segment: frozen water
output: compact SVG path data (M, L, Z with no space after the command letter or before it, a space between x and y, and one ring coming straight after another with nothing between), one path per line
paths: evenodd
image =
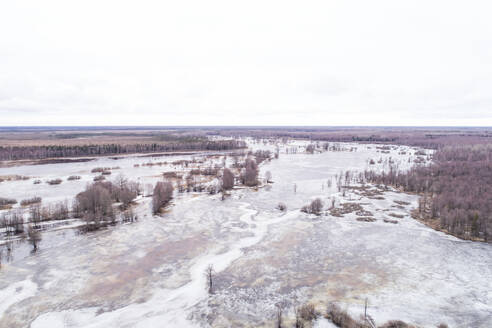
M389 153L380 153L374 145L342 145L348 148L357 146L357 151L326 152L319 154L284 154L284 146L280 158L260 166L262 173L272 171L274 184L258 189L237 189L223 202L218 195L191 194L179 195L168 212L161 217L151 216L149 198L141 198L138 205L139 221L84 235L53 231L44 236L40 249L35 255L28 252L14 254L14 261L4 264L0 272L0 327L165 327L189 327L272 326L276 303L286 304L286 317L292 317L292 305L313 302L321 312L327 303L336 301L357 317L362 312L365 300L369 300L369 311L379 324L390 319L400 319L427 327L446 321L450 326L491 327L492 320L492 247L488 244L463 241L433 230L410 218L410 210L416 206L417 197L393 191L385 192L382 199L372 199L350 191L343 196L336 188L335 175L346 169L359 171L369 167L383 168L390 156L404 170L414 158L413 151L406 147L393 147ZM80 189L66 190L67 196L76 194L93 175L89 169L98 166L118 166L127 177L155 182L164 168L158 166L133 168L135 161L148 162L148 158L129 157L123 160L99 159L100 163L55 164L44 166L10 168L7 173L42 177L75 174L86 176L85 181L74 182ZM300 212L300 208L319 196L327 207L333 197L339 203L357 203L374 216L375 222L357 221L355 212L340 217L308 215ZM208 295L205 285L204 270L211 263L216 271L214 294ZM70 183L65 181L59 186L42 185L44 199L57 199L54 190ZM26 181L0 183L0 191L9 195L7 185L16 186ZM280 201L289 208L284 213L274 209ZM331 327L330 323L320 318L315 327ZM258 148L275 148L270 144L254 144ZM409 202L402 208L396 206L395 200ZM403 214L403 218L390 218L389 213ZM397 224L383 222L386 217L397 220ZM19 191L14 198L27 198ZM382 157L381 163L369 164L371 158L377 162ZM17 295L18 285L25 291Z

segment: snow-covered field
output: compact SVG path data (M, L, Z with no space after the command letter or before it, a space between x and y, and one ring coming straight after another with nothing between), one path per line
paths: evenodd
M32 255L23 241L14 248L13 259L0 268L0 327L267 327L272 327L277 304L283 304L286 324L293 319L293 306L313 302L322 313L329 302L337 302L357 317L362 311L367 298L371 315L379 325L390 319L398 319L426 327L445 322L451 327L492 327L492 245L463 241L433 230L412 219L409 215L417 203L417 197L393 191L384 192L381 200L362 195L358 190L349 190L344 195L336 189L335 176L342 171L385 167L390 156L402 169L412 164L415 150L397 146L384 154L373 145L344 145L346 151L331 151L315 154L285 152L291 145L283 146L280 157L261 166L261 176L267 171L272 172L274 183L259 189L237 189L223 201L220 195L185 194L177 196L171 209L161 217L151 215L149 198L139 198L137 209L139 221L87 234L76 234L73 229L61 229L44 232L39 251ZM0 175L15 174L32 176L43 180L77 174L83 179L50 186L46 184L34 185L31 180L0 183L0 197L23 199L41 195L43 203L73 197L95 176L89 171L94 167L121 167L117 171L143 183L155 183L165 169L159 166L133 167L138 163L164 160L129 156L118 161L103 157L95 162L1 168ZM358 221L355 211L338 218L327 212L318 217L300 212L300 208L317 197L321 198L328 209L333 199L338 208L344 203L355 203L373 215L374 222ZM210 263L216 269L214 294L208 296L204 271ZM280 201L288 206L283 213L275 208ZM273 145L260 143L252 147L274 149ZM320 320L315 327L331 327L330 323ZM188 155L163 159L170 162ZM369 159L374 159L377 163L370 166ZM398 221L389 224L384 219Z

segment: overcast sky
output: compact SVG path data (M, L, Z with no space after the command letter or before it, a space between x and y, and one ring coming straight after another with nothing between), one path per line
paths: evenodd
M492 126L492 1L454 0L399 1L395 0L249 1L178 1L0 0L0 125L469 125Z

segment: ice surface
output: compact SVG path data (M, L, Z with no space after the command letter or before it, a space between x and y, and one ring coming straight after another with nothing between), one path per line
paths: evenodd
M410 166L415 152L407 147L393 147L388 154L379 152L374 145L343 144L347 149L356 146L358 151L327 152L319 154L285 154L285 149L294 144L283 145L280 158L260 166L262 173L272 171L274 183L263 188L234 190L224 202L219 195L191 194L179 195L168 212L160 218L150 215L150 198L140 198L137 210L139 221L84 235L73 234L68 228L44 233L40 249L36 254L29 254L27 246L16 245L13 262L4 263L0 273L1 327L208 327L228 327L232 326L271 327L277 302L286 303L286 315L292 317L293 303L313 302L321 312L329 302L336 301L357 317L362 312L365 299L369 300L369 312L379 324L390 319L402 319L428 328L445 321L451 326L492 327L492 247L488 244L463 241L433 230L412 219L409 214L417 203L417 197L393 191L385 192L382 200L366 198L352 191L342 195L336 188L334 178L343 170L384 169L390 156L403 169ZM118 161L101 158L97 162L9 168L0 173L36 176L46 180L49 176L78 174L85 178L68 188L67 180L58 186L39 185L39 195L48 201L75 195L92 177L91 168L98 166L121 166L120 172L132 179L154 183L167 168L157 166L133 168L133 164L147 162L149 158L129 157ZM328 207L333 197L339 203L358 203L375 218L376 222L360 222L354 212L341 217L308 215L300 212L300 208L319 196ZM22 192L33 188L32 181L0 182L0 195L23 199L28 197ZM205 285L204 270L211 263L216 271L214 295L208 295ZM389 213L404 214L397 224L385 223ZM284 213L275 209L280 201L289 208ZM315 327L332 327L325 320L319 319ZM402 208L394 207L396 200L410 202ZM253 148L275 148L270 144L258 143ZM20 187L11 194L8 186ZM370 166L370 158L381 162ZM23 287L19 297L14 290Z

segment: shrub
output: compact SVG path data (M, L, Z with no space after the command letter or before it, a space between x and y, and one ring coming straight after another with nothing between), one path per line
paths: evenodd
M318 315L315 308L313 304L310 303L300 307L299 312L301 318L306 321L310 322L316 319Z
M1 198L0 196L0 206L11 205L13 205L17 203L17 200L9 198Z
M341 309L338 305L334 304L330 304L327 309L326 313L325 318L333 322L337 326L341 328L370 328L369 325L354 319L344 310Z
M57 185L62 183L62 179L58 178L56 179L49 180L45 183L48 183L50 185Z
M100 175L95 177L94 176L93 181L97 182L105 180L105 177L102 175Z
M69 176L67 179L68 181L77 180L81 179L81 177L76 175L71 175L73 176Z
M287 205L281 202L277 205L277 207L276 208L281 211L286 211L287 209Z
M96 167L91 170L91 173L100 173L111 170L111 168L107 167Z
M389 321L380 327L381 328L415 328L415 326L410 325L402 321L398 320L391 320Z
M41 197L32 197L34 198L25 199L20 202L21 206L26 206L34 204L41 203L42 199Z

